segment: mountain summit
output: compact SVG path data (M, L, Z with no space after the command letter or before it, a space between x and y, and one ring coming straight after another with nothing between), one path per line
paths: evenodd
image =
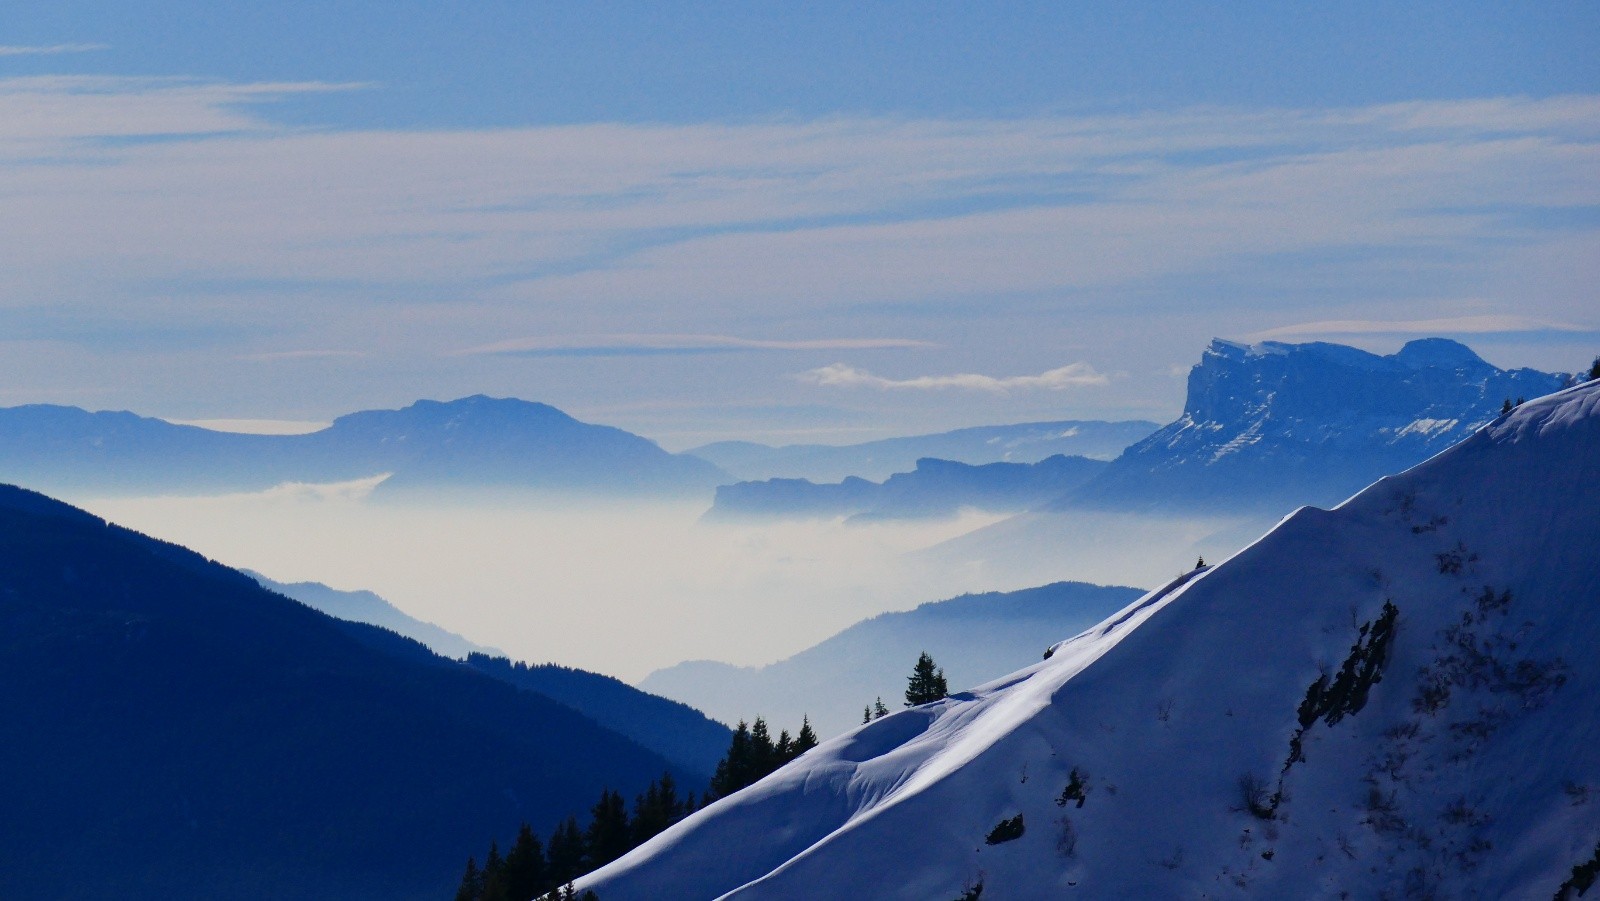
M697 457L669 453L647 439L613 427L584 423L547 404L478 395L450 401L423 400L398 410L367 410L338 417L329 428L308 434L282 436L223 433L120 412L89 412L78 408L39 405L0 409L0 479L54 491L114 492L259 490L287 481L336 482L392 473L380 490L386 494L403 490L516 489L560 493L706 493L728 478L719 468Z
M1182 575L1101 624L1056 646L1045 661L987 685L887 716L822 745L749 789L722 800L583 881L608 901L654 898L795 899L826 897L909 899L1006 898L1565 897L1600 869L1600 583L1600 381L1525 404L1419 467L1376 483L1332 511L1304 507L1232 559ZM1242 363L1251 350L1224 346L1216 352ZM1363 365L1405 365L1390 358L1351 357Z
M1189 374L1185 409L1180 418L1131 446L1103 473L1069 496L1062 506L1144 508L1181 506L1223 508L1256 507L1286 512L1301 503L1333 504L1384 474L1404 469L1459 441L1496 416L1504 401L1547 395L1568 383L1564 376L1529 369L1501 370L1482 360L1469 347L1444 338L1412 340L1396 353L1385 357L1338 344L1264 342L1253 346L1215 339Z

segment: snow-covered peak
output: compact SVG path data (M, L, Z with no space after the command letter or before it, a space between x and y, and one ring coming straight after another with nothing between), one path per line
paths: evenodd
M1413 340L1407 343L1394 356L1395 361L1414 368L1434 367L1477 370L1493 368L1467 346L1449 339L1435 337Z
M1414 340L1389 357L1330 343L1244 345L1214 340L1190 374L1184 413L1179 419L1129 447L1113 466L1074 495L1073 501L1097 506L1210 505L1222 507L1255 506L1287 510L1300 503L1334 504L1382 474L1410 466L1455 443L1496 416L1505 401L1544 395L1563 387L1565 377L1529 369L1501 370L1481 360L1468 348L1446 338Z
M1600 846L1600 528L1600 382L1527 403L1426 463L1377 483L1333 511L1304 507L1229 561L1175 579L1094 628L1053 647L1050 658L998 681L870 723L811 752L757 785L713 805L585 881L608 901L660 898L793 899L853 897L953 900L981 882L985 898L1550 897Z

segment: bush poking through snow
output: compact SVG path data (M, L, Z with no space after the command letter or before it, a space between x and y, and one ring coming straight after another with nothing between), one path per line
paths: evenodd
M1243 808L1261 820L1273 820L1275 813L1276 797L1270 793L1267 781L1252 773L1246 773L1240 777L1238 785Z
M1377 620L1359 625L1358 638L1332 681L1325 673L1311 684L1297 711L1299 728L1291 739L1289 756L1284 767L1285 771L1296 762L1305 760L1302 745L1304 733L1319 719L1332 727L1344 717L1358 712L1365 706L1372 686L1380 682L1393 640L1398 611L1392 602L1386 600Z
M1076 808L1083 808L1088 790L1088 777L1086 772L1082 772L1074 766L1069 776L1069 781L1056 801L1057 807L1066 807L1069 801L1076 801Z
M986 837L986 845L996 845L1021 838L1025 831L1024 818L1020 812L1016 817L1000 821Z
M955 901L979 901L982 895L984 886L981 878L964 890L962 894L955 899Z

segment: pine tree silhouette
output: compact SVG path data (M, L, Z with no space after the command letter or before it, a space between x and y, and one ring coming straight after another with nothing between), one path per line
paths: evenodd
M922 652L915 665L912 674L908 679L908 686L905 693L905 705L909 707L933 702L948 697L948 686L942 668L936 668L933 660L928 653Z
M791 752L794 757L798 757L819 744L818 739L813 729L810 725L808 716L803 716L802 725L791 748Z
M589 870L598 868L620 857L630 849L630 825L625 802L620 793L608 789L604 791L591 811L591 820L585 835L585 864Z
M469 858L459 887L456 896L456 901L479 901L482 895L483 887L483 878L474 858Z
M515 842L505 858L505 882L508 897L514 901L532 898L547 886L546 862L543 847L538 837L527 823L522 823Z

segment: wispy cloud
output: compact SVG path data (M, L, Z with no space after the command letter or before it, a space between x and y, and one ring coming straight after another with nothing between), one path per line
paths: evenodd
M276 351L239 355L239 359L248 361L267 362L290 360L355 358L366 357L366 352L357 350L307 349L296 350Z
M1248 340L1271 340L1287 338L1433 335L1479 335L1533 333L1568 333L1579 334L1600 332L1600 328L1513 315L1472 315L1468 316L1415 320L1330 320L1303 323L1264 330L1247 336Z
M535 337L497 342L460 351L464 355L588 356L710 353L744 351L789 351L929 348L937 346L931 342L901 338L848 338L785 340L762 340L719 335L631 334Z
M9 56L38 55L53 55L99 51L108 49L110 45L95 43L65 43L52 45L0 45L0 57Z
M1110 380L1087 363L1078 362L1035 375L1000 377L970 373L913 377L904 379L891 379L843 364L835 364L806 372L798 376L801 380L827 387L866 387L887 390L935 390L960 389L999 393L1021 390L1059 390L1077 387L1106 385Z
M240 383L266 376L237 355L266 348L384 347L363 371L419 383L452 365L461 379L527 377L554 367L504 365L507 357L685 356L682 366L616 367L611 389L651 398L679 388L697 355L718 354L719 379L699 366L695 390L783 403L814 392L787 376L825 360L784 364L783 354L924 346L900 335L963 348L960 359L930 351L921 372L1005 371L1022 343L1032 359L1059 359L1077 329L1118 337L1069 356L1100 368L1148 373L1186 357L1208 337L1304 320L1363 322L1401 317L1474 334L1432 324L1464 314L1586 324L1600 270L1600 158L1600 96L1502 98L1335 109L1188 109L1121 115L1043 115L999 120L867 117L648 125L618 123L476 130L318 129L273 121L275 102L355 85L50 76L0 80L0 316L50 298L54 318L31 329L34 340L81 341L64 323L107 321L132 309L158 323L222 325L265 338L193 351L189 382L207 385L210 365L234 364ZM1012 392L1018 409L1049 385L970 375L898 379L836 372L831 383ZM1130 395L1142 381L1133 377L1091 397ZM847 337L788 340L800 327ZM280 380L317 367L281 365L269 374ZM296 350L248 359L307 359Z

